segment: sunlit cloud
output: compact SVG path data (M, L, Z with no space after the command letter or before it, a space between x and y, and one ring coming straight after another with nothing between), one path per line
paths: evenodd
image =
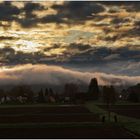
M25 40L20 40L16 42L15 43L16 46L12 47L17 51L30 52L37 52L39 49L38 48L40 45L34 42ZM22 45L22 46L19 45L23 44Z
M128 75L139 75L138 71L139 67L131 68L130 63L137 65L140 58L140 35L139 31L140 27L139 25L140 17L139 2L102 2L86 2L47 1L49 2L41 1L24 2L22 1L15 1L13 2L1 2L0 5L1 10L0 17L0 65L5 66L33 63L40 64L38 63L48 64L48 63L60 65L67 65L71 64L76 66L80 69L85 69L85 64L94 65L94 72L101 70L104 70L101 72L116 74L116 70L119 74ZM121 67L120 72L118 69ZM126 65L125 69L123 66ZM104 66L108 65L107 68Z

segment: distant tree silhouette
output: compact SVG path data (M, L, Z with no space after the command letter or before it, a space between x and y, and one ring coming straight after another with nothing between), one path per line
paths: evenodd
M122 100L127 100L128 93L126 89L122 89L119 95L119 98Z
M104 124L105 120L105 116L102 116L102 121Z
M128 100L132 102L139 102L139 97L137 93L135 92L131 92L128 97Z
M0 99L2 99L3 97L4 101L6 101L6 94L4 90L2 89L0 89Z
M0 89L0 98L5 96L5 93L3 89Z
M72 83L69 83L65 84L64 90L64 94L67 96L71 96L70 97L75 95L78 91L78 86L76 84Z
M48 96L49 92L48 88L46 88L45 92L45 96Z
M117 124L118 120L118 119L116 115L114 116L114 120Z
M44 96L45 102L48 102L49 100L49 91L47 87L45 90L45 95Z
M27 91L25 95L26 98L27 96L27 101L29 102L33 102L34 93L30 86L26 86L26 91Z
M117 99L116 92L113 86L108 87L110 86L104 86L103 89L103 101L107 104L108 110L108 117L110 122L110 118L111 112L110 113L111 105L115 103Z
M98 82L96 78L92 78L94 79L91 79L88 89L88 98L91 100L95 100L99 99L99 89Z
M64 90L64 96L66 100L66 97L69 101L66 102L72 102L70 103L75 102L76 98L77 97L75 97L78 92L78 86L74 83L67 83L66 85L65 83Z
M134 102L140 102L140 84L137 84L137 85L130 87L127 89L128 95L128 100Z
M42 89L41 89L38 94L38 102L40 103L44 103L45 101L45 99L44 94Z
M49 88L49 94L52 95L54 94L54 92L52 88Z
M28 102L32 102L33 100L34 93L33 92L30 86L28 85L18 85L14 87L13 87L10 92L11 96L15 97L16 98L20 96L22 97L26 97Z

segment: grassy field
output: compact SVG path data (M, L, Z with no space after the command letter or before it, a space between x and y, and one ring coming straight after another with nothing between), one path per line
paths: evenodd
M140 119L138 119L122 115L120 115L116 113L112 112L111 115L111 122L114 122L114 115L117 115L118 119L118 124L119 124L123 127L136 134L140 136ZM106 111L106 110L99 107L98 105L102 105L98 102L89 102L84 105L92 112L94 112L94 113L99 115L101 119L102 116L106 116L107 119L108 117L108 111ZM120 103L116 105L124 105L128 106L126 105L131 105L135 107L135 105L140 105L138 104L132 104L127 102L127 104L123 103L120 104Z

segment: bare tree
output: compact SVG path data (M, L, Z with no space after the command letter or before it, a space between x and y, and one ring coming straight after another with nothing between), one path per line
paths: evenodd
M72 83L67 83L69 84L65 84L64 91L65 95L70 96L71 96L75 95L78 91L78 86L76 84Z
M110 122L111 113L111 109L110 111L112 105L116 102L117 98L117 96L115 95L117 95L115 90L113 86L104 86L103 89L103 101L107 104L108 112L108 118Z
M71 102L75 102L76 98L75 97L78 92L78 88L77 84L73 83L69 83L65 84L64 90L64 94L65 98L68 98L65 100L69 100Z
M44 94L42 89L41 89L38 94L38 102L40 103L44 103L45 101L45 99Z

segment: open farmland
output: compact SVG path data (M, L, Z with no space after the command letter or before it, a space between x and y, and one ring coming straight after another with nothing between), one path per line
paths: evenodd
M16 105L18 106L8 107L4 106L3 108L1 105L0 112L2 114L15 114L13 115L18 114L64 114L79 113L90 113L88 109L83 106L75 105L47 105L49 106L45 105L39 106L36 105L32 106L34 105L24 106L25 105L21 106L23 105L20 106Z
M32 106L26 106L22 105L24 106L5 107L0 107L0 138L135 138L136 136L118 125L114 125L104 124L102 123L98 114L92 113L85 107L84 106L76 105L77 106L70 105L64 106L66 105L46 106L36 106L38 105Z
M43 122L99 122L99 116L89 112L90 111L86 108L81 106L54 106L52 107L33 107L11 108L0 108L0 123L21 123L26 122L24 123Z

